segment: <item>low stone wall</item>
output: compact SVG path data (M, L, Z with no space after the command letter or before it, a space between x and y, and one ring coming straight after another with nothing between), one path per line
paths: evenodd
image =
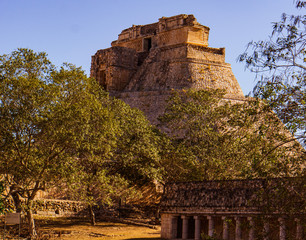
M305 212L304 188L303 179L297 178L280 178L278 179L264 179L242 180L213 181L193 182L176 182L166 184L165 191L160 204L162 212L185 211L208 212L234 212L238 213L247 212L258 213L263 212L271 212L275 213L286 212L300 214Z
M225 181L177 182L166 184L164 194L160 204L161 220L161 237L164 239L194 239L199 240L204 235L211 239L269 239L273 240L298 239L305 239L304 231L305 221L305 180L301 178L276 178L272 179L232 180Z
M38 216L51 216L55 217L70 216L82 216L86 214L87 214L86 207L86 206L83 202L79 201L64 200L46 199L36 199L33 204L33 214L37 215ZM9 211L15 212L16 210L12 201L11 199L10 201L9 201L5 203L6 207L5 208Z
M86 213L85 210L86 207L83 202L77 201L63 200L43 199L39 199L41 200L36 200L34 203L33 212L38 215L45 216L74 216L83 215Z

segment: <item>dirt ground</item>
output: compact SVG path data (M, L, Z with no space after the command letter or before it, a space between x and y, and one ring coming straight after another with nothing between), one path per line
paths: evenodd
M49 239L56 240L94 240L138 240L143 239L152 240L156 240L160 239L160 226L158 226L154 229L147 227L138 226L119 223L109 222L97 222L96 226L92 226L87 222L81 219L53 218L49 218L47 219L36 219L36 224L38 236L38 240L45 240Z

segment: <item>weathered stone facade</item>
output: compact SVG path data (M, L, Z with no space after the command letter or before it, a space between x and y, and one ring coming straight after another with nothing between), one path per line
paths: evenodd
M245 100L243 93L235 77L232 72L230 64L225 63L225 48L208 48L209 28L198 23L193 15L179 15L177 16L160 18L158 22L147 25L134 25L130 28L123 30L116 41L112 42L112 48L100 50L92 57L91 74L110 94L123 100L131 106L141 109L153 124L158 124L157 117L164 112L166 101L173 90L194 89L226 89L225 99L229 99L233 102ZM239 181L219 181L188 183L167 183L165 190L165 194L161 203L162 239L200 239L202 233L211 238L214 236L218 239L234 239L238 240L247 239L279 239L284 240L291 236L295 239L302 239L305 213L289 215L287 213L274 211L268 214L262 211L264 206L262 202L256 204L257 195L258 191L264 189L265 182L261 180L244 180ZM258 232L265 233L259 236Z
M85 214L86 206L87 205L82 202L78 201L65 200L47 199L42 199L38 200L35 200L33 206L34 211L33 209L34 214L45 216L78 216L83 215Z
M32 208L33 214L41 216L61 217L63 216L67 217L74 216L82 216L86 214L87 214L87 206L84 202L78 201L67 200L53 199L34 199ZM6 208L9 211L16 211L15 206L12 200L8 200L5 202ZM23 216L25 214L24 209L22 212ZM26 201L23 198L22 202Z
M116 41L112 42L112 47L104 50L100 50L92 57L91 76L97 79L104 88L109 91L111 95L120 98L133 107L141 109L148 117L151 122L156 124L158 116L164 111L165 105L165 100L169 97L171 90L190 89L200 89L217 88L226 89L228 97L240 99L244 97L241 89L237 81L232 72L230 64L225 63L225 48L212 48L208 47L209 28L198 23L193 15L179 15L167 18L165 17L159 19L157 23L146 25L135 25L130 28L123 30Z
M300 179L256 179L250 180L211 181L180 183L170 183L166 184L165 191L160 204L162 230L161 231L161 237L165 239L202 239L201 236L214 237L213 239L223 239L227 240L232 239L239 240L272 239L304 239L305 217L305 199L302 197L305 195L304 182ZM293 209L289 210L285 203L291 202ZM274 199L276 195L280 199Z

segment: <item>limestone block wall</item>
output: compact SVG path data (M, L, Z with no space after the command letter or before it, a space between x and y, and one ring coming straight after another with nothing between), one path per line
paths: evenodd
M158 22L156 23L154 23L141 26L140 33L140 35L145 36L155 35L157 32L158 26Z
M225 63L225 49L223 48L213 48L202 46L192 44L188 44L187 47L187 58L197 59L198 60L203 60L218 63Z
M99 50L92 58L91 69L91 77L95 78L106 90L113 91L119 91L123 90L136 70L138 61L138 56L135 50L133 49L118 47L118 46L103 50Z
M165 61L162 57L161 49L156 49L151 51L149 55L142 65L137 71L124 91L153 91L166 90L188 88L191 86L190 82L187 80L191 78L190 77L188 66L184 61L175 61L175 57L171 61L167 59ZM168 57L172 56L174 57L178 55L183 54L182 48L180 53L179 49L173 52L173 54L169 54Z
M147 117L152 124L154 124L158 125L159 123L157 117L163 114L165 109L165 104L166 100L170 97L170 91L149 91L145 92L126 92L114 95L117 97L123 100L133 108L137 108L144 112Z
M161 237L167 239L200 239L201 234L218 239L269 239L273 240L298 239L304 239L305 213L304 182L304 178L276 178L270 179L234 180L170 183L166 184L164 194L161 200L160 206L161 214ZM289 211L288 205L288 201L292 207Z
M172 90L189 89L189 88L198 89L219 88L226 89L228 93L226 96L241 100L244 96L242 91L237 81L232 72L230 65L226 63L222 63L224 60L224 52L222 49L212 50L209 54L214 54L220 57L219 62L201 60L197 59L197 50L189 54L188 50L195 49L188 44L179 44L162 48L152 49L148 54L142 64L137 70L126 87L122 92L114 92L111 94L117 96L128 104L143 111L152 124L158 124L158 116L162 115L166 106L166 101L169 97ZM188 54L194 58L187 58Z
M127 86L131 77L135 71L135 70L128 68L117 66L110 66L107 70L107 75L106 73L107 78L107 82L106 89L109 91L120 91L124 90L126 86Z
M234 94L238 97L244 97L243 93L231 69L230 65L224 62L224 49L216 49L194 46L190 44L180 44L169 47L160 48L151 50L148 56L133 76L124 91L152 91L176 89L192 88L196 89L219 88L226 89L229 94Z
M184 29L177 29L160 33L159 34L157 38L157 45L160 47L168 46L170 45L174 45L182 43L187 42L188 35L188 31L185 27Z
M186 44L176 44L178 45L169 46L161 48L160 47L158 58L157 60L160 61L162 60L167 61L182 60L186 59L187 55L187 51Z
M123 30L119 35L117 40L112 42L112 46L120 46L135 49L137 52L144 51L143 44L143 40L146 38L151 38L153 48L166 46L178 44L183 43L192 43L201 45L208 46L209 28L198 23L193 15L179 15L171 17L163 17L159 19L159 22L142 26L143 25L134 25L130 28Z
M218 211L223 212L262 212L264 207L269 206L276 211L282 211L283 202L286 203L287 199L271 199L270 197L279 191L286 192L294 203L296 209L291 209L291 213L298 210L298 214L302 214L305 209L304 201L302 195L296 194L303 192L304 187L302 179L296 178L284 178L280 179L277 178L273 179L234 180L214 181L170 183L166 184L164 194L160 204L162 211L167 212L168 210L172 211L186 211L207 212L211 211L214 212ZM296 206L302 206L300 208Z
M174 207L178 209L187 208L191 211L197 209L197 211L234 210L241 211L248 210L255 211L258 206L254 205L250 205L254 199L254 192L261 187L261 181L240 181L209 181L199 182L177 183L169 183L165 188L165 193L161 202L161 208L165 211Z
M176 224L173 224L173 218L171 214L162 214L161 217L161 226L162 224L161 233L161 237L165 239L172 239L172 238L174 234L177 230Z
M170 130L164 127L166 126L160 126L160 121L159 123L158 117L162 115L164 112L167 104L167 100L170 98L172 90L161 90L159 91L139 91L131 92L113 93L112 95L122 100L133 108L137 108L144 112L145 115L152 124L157 126L165 132L167 133ZM231 99L229 94L226 96L229 98L225 98L226 102L228 100L234 103L240 103L246 99L240 99L236 97Z
M84 204L85 203L83 203L79 201L59 200L51 199L43 199L41 200L35 200L33 210L34 214L46 216L75 216L81 214L82 211L86 208Z
M33 203L32 210L34 215L35 214L41 216L77 216L86 214L85 210L87 206L82 202L80 201L63 200L53 199L36 199ZM15 208L12 200L7 200L5 203L5 208L8 210L13 211L17 210Z
M184 27L167 31L162 32L157 34L158 35L152 34L153 35L146 34L142 36L138 36L134 39L124 40L112 43L112 46L118 46L135 49L138 52L145 51L143 44L144 39L151 38L151 44L152 48L170 46L183 43L196 44L199 46L208 46L208 30L202 28L196 27L186 26L188 27Z
M188 27L184 27L167 31L159 33L155 38L156 46L161 47L184 43L189 43L203 45L207 46L208 44L208 31L206 32L204 28L198 27L186 26Z
M239 98L243 97L244 95L240 87L236 78L235 77L229 64L220 64L210 63L198 61L195 61L189 65L189 70L191 73L192 88L200 90L201 89L217 89L217 88L221 89L225 89L227 93L236 97Z
M112 43L112 46L118 46L128 48L134 49L138 52L142 52L143 50L143 38L135 38L137 39L132 39L128 41L124 41L116 43L117 44ZM153 41L154 43L154 40Z
M202 29L198 28L194 27L196 28L189 28L188 30L188 34L187 43L196 44L200 44L206 46L208 46L209 28L204 28Z
M136 107L143 111L152 123L158 123L157 117L162 114L166 105L165 101L169 96L168 92L172 90L191 89L214 89L218 88L225 89L231 98L244 98L243 93L237 81L232 72L230 64L225 63L225 52L224 48L212 48L208 47L209 28L198 23L193 15L182 15L170 17L161 17L157 23L145 25L134 25L130 28L123 30L116 41L112 42L112 47L108 49L98 51L92 58L91 77L96 78L99 83L114 96L118 96L124 101L134 107Z

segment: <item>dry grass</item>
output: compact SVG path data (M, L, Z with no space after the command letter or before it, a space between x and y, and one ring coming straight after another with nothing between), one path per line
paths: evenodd
M37 240L107 240L139 240L143 239L152 240L160 240L160 226L158 226L154 229L146 227L110 222L98 222L95 226L91 226L90 223L83 219L57 218L39 218L35 220L38 236ZM11 226L6 229L6 239L17 239L12 236L18 237L18 226ZM22 227L21 236L26 236L27 229L25 224ZM2 239L4 226L1 226L0 235L0 239Z
M97 222L96 226L91 226L89 222L80 218L46 218L35 216L35 222L38 235L38 240L91 240L139 240L143 239L152 240L160 240L160 226L154 229L148 227L138 226L120 223L108 222ZM151 184L143 187L139 190L143 193L141 197L136 199L127 199L125 203L132 204L142 204L145 206L156 206L160 199L161 194L155 192L155 185ZM16 236L18 235L18 227L14 226L7 230L7 235ZM0 217L0 240L3 235L4 219ZM22 236L26 236L27 229L25 224L22 228Z
M155 240L160 239L160 227L157 227L157 229L153 229L146 227L137 226L124 224L120 223L106 222L98 222L96 226L92 226L87 222L79 220L73 219L56 219L52 220L42 220L38 221L40 235L45 237L50 236L50 239L75 240L103 240L101 239L110 240L133 240L142 239Z

